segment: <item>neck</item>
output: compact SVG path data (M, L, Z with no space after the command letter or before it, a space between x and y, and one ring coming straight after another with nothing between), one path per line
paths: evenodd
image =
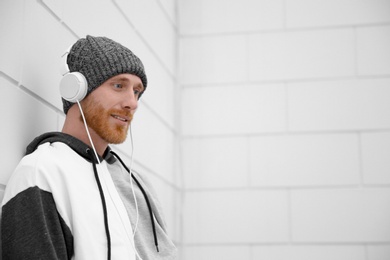
M62 132L71 135L80 140L91 147L92 145L88 136L83 120L79 120L81 115L77 106L78 105L73 105L69 110L66 117L63 127ZM104 151L107 149L108 143L104 140L92 129L88 127L88 130L94 146L98 155L103 156Z

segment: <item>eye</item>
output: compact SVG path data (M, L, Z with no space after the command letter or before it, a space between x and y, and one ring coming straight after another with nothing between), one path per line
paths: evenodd
M134 95L137 96L141 95L142 91L141 89L136 88L132 91L134 91Z
M114 86L113 87L117 89L119 89L123 88L122 84L116 83L112 85Z

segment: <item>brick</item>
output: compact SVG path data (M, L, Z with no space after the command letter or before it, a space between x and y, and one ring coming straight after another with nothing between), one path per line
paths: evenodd
M288 199L286 191L233 190L217 191L187 192L185 198L183 216L183 244L232 243L258 243L286 242L289 236L288 221Z
M22 51L24 42L22 33L23 29L23 5L24 1L18 0L5 0L0 2L0 34L2 38L0 42L0 70L17 81L20 81L21 75Z
M358 73L361 75L390 75L390 26L378 26L376 27L365 27L357 29L357 51Z
M355 74L355 38L353 30L349 29L335 29L333 30L301 31L255 34L248 36L248 41L249 79L253 81L272 80L304 79L319 78L329 78L345 76L351 76Z
M365 184L390 184L390 132L375 132L371 133L363 133L361 136L362 164L363 176Z
M298 190L292 191L292 198L291 210L292 236L294 242L307 242L312 243L316 242L327 243L365 243L390 242L390 225L388 220L390 217L390 188L346 188L344 189L302 190Z
M255 246L253 250L253 259L281 260L300 260L305 259L328 260L330 259L335 260L344 260L348 259L359 260L366 260L365 255L365 250L364 246L346 245L295 245L287 246L272 245L268 246Z
M247 160L248 156L247 149L247 138L208 138L204 139L200 138L193 138L182 141L182 156L184 188L202 188L245 187L248 182L248 177Z
M56 112L51 109L10 83L0 76L0 84L2 91L2 96L5 97L1 103L0 101L0 111L12 111L12 113L3 113L2 118L3 122L8 122L7 124L0 128L0 135L2 138L2 144L8 149L0 149L0 156L8 159L4 161L2 168L2 173L0 176L0 184L6 184L11 174L22 157L24 156L27 145L37 136L48 131L55 131L57 128L57 117Z
M183 259L188 260L211 259L237 260L238 259L252 259L249 246L232 245L226 246L221 246L215 245L217 246L187 246L183 248L184 255Z
M357 135L351 134L320 134L316 135L283 135L255 137L250 139L250 175L251 185L260 187L285 186L315 186L338 185L355 185L360 183L359 156L359 143Z
M388 245L371 245L367 246L367 250L368 260L388 260L390 257L390 245L386 244Z
M390 126L390 79L362 79L358 80L350 80L311 82L288 83L288 92L289 130L298 131L329 130L354 130L377 129L388 129Z
M185 88L182 92L182 102L183 106L181 114L182 127L183 135L233 134L241 134L265 132L278 132L286 130L286 94L284 84L270 84L268 85L239 85L193 88Z
M180 80L183 85L192 84L215 83L225 83L242 82L247 80L246 36L234 35L227 35L225 36L219 36L196 38L185 38L180 41L180 50L179 54L180 60Z
M346 25L386 23L390 21L389 13L390 9L390 2L386 0L362 0L358 1L352 0L336 0L322 1L300 0L286 0L286 23L288 28L307 27L316 27L331 26Z
M250 32L260 30L267 30L271 29L282 28L284 19L283 14L283 1L279 0L231 0L223 4L216 0L211 0L201 1L179 1L180 10L180 31L182 35L196 34L204 34L234 32Z

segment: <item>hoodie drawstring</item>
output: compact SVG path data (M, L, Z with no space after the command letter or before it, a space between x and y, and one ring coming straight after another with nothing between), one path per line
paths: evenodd
M127 171L131 176L135 182L136 182L142 193L144 197L147 204L148 209L152 225L152 229L154 238L154 241L157 252L159 252L158 241L156 229L155 225L155 221L153 213L150 202L146 193L146 192L140 183L136 178L133 173L131 173L127 166L126 166L122 160L115 152L111 151L110 151L120 162L122 165Z
M109 227L108 222L108 217L107 208L104 195L100 181L96 167L96 160L95 156L91 150L87 148L87 153L89 154L92 161L93 168L96 181L99 191L102 203L104 218L104 222L106 235L107 241L107 260L111 260L111 240Z

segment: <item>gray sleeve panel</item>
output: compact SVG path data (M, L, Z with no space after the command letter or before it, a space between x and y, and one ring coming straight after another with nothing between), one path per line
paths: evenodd
M4 205L2 209L1 226L2 254L3 260L10 259L71 259L74 253L73 246L73 236L70 229L57 211L54 199L51 193L40 189L39 187L35 186L22 191Z

